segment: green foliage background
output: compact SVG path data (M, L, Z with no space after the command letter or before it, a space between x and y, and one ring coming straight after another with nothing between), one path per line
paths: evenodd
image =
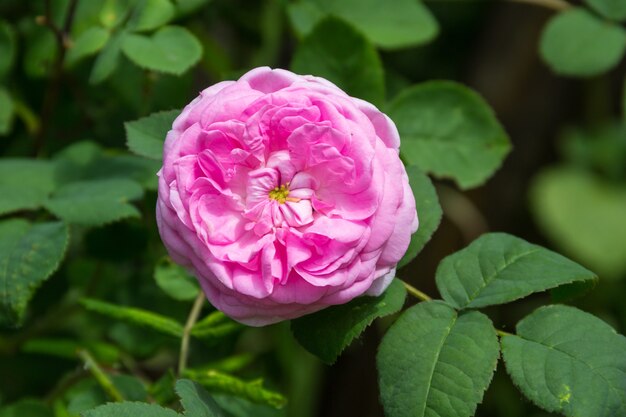
M626 331L626 74L626 8L621 0L432 1L392 0L0 0L0 371L0 417L137 416L241 417L428 416L626 416L626 339L616 332ZM195 279L168 259L158 236L154 217L156 178L164 135L178 111L204 88L263 64L328 78L352 95L373 102L396 122L402 138L401 152L418 205L420 226L389 290L378 298L368 297L289 322L255 330L234 322L202 301Z

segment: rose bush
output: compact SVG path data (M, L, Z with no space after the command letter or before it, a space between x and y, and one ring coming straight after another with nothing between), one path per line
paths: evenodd
M371 104L349 96L333 84L323 79L265 67L252 70L236 81L221 82L206 89L184 109L174 122L165 140L163 166L159 173L157 217L161 237L172 258L195 273L212 305L244 324L260 326L301 316L335 304L341 304L361 295L378 295L388 286L418 224L415 202L399 154L399 135L392 121Z

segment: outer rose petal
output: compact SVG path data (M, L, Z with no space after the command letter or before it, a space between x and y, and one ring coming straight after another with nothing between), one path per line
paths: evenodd
M399 135L392 121L372 105L349 96L329 81L311 76L300 76L284 70L263 67L252 70L238 80L219 83L205 90L187 106L175 121L165 141L163 167L159 173L159 191L156 215L161 237L172 258L195 274L210 302L231 317L245 324L260 326L302 316L365 294L377 295L384 291L395 275L395 265L403 255L418 224L414 200L405 170L399 158Z

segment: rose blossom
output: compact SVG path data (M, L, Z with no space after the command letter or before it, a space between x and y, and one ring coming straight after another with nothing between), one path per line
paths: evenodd
M327 80L264 67L252 70L238 80L221 82L206 89L184 109L174 122L165 142L163 166L159 173L157 220L162 239L172 258L195 273L210 303L234 319L248 325L259 326L297 317L364 295L380 295L394 278L396 264L401 259L418 224L415 203L406 172L399 158L399 135L392 121L371 104L349 96Z

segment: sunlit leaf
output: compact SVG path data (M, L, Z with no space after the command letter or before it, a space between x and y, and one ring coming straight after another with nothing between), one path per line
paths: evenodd
M540 308L519 322L517 326L517 335L502 336L502 352L507 371L524 395L540 407L551 412L558 412L568 417L582 416L609 417L626 415L626 338L616 333L614 329L594 316L572 307L555 305Z
M561 255L537 245L532 244L514 236L502 233L488 233L473 241L468 247L445 258L439 265L436 275L437 286L444 300L456 308L475 308L510 302L537 292L576 282L593 281L598 277L592 272Z
M401 153L409 165L415 165L424 171L439 177L454 179L462 188L471 188L483 184L500 166L511 148L507 134L497 120L488 104L476 93L460 84L443 81L434 81L417 85L404 91L389 104L388 114L396 124L402 138Z
M469 417L474 415L475 410L491 380L498 360L499 350L496 333L489 318L479 312L458 313L451 307L439 300L421 303L407 310L388 331L380 345L377 357L377 363L382 403L387 417Z

